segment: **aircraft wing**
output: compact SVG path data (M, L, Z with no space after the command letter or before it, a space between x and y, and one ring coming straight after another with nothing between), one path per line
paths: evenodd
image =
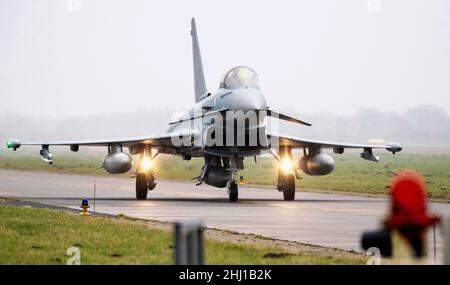
M118 143L124 147L131 147L141 145L150 145L153 147L177 147L178 144L174 144L174 142L178 142L186 140L194 140L196 137L195 132L189 130L187 131L182 131L172 132L154 135L135 137L105 139L80 140L56 141L26 141L22 142L16 139L12 139L8 140L7 145L8 148L16 149L23 145L27 145L56 146L77 146L75 147L84 146L110 146Z
M382 148L395 154L397 152L402 151L402 145L397 143L379 144L364 144L346 143L340 142L322 141L292 136L283 135L281 134L273 133L268 135L272 143L271 145L272 147L277 144L282 147L301 148L315 149L316 148L333 148L334 153L343 153L345 148L359 148L365 151L360 155L365 159L374 161L378 161L378 157L375 157L372 152L372 149L380 149Z

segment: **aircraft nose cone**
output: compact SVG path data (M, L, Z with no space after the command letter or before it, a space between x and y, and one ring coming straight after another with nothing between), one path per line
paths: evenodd
M244 90L237 93L233 98L232 107L231 105L233 111L245 111L243 112L251 111L255 111L266 110L267 106L266 101L263 94L258 90Z
M257 96L253 97L252 97L248 105L248 110L252 110L256 111L265 110L267 109L267 105L264 97L262 96Z

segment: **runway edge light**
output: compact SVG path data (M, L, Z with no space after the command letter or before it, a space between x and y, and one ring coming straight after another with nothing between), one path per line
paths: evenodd
M82 201L80 208L82 209L82 213L81 211L80 215L89 215L88 210L90 208L88 199L86 198L85 197Z

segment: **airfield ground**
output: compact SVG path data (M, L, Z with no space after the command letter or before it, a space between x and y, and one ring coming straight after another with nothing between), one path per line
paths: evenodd
M0 264L65 264L70 257L66 255L66 250L73 246L80 248L82 264L173 264L173 257L172 224L163 222L143 220L121 216L81 216L73 210L61 208L55 209L42 208L42 205L12 200L0 199ZM264 238L253 235L237 234L232 232L214 229L205 229L206 239L205 252L207 264L364 264L366 257L362 254L316 246L306 245L298 243Z
M134 179L109 175L103 176L67 174L45 172L8 170L0 169L0 197L79 210L81 199L90 198L91 210L112 215L124 215L138 219L172 222L195 219L199 219L206 227L241 233L263 236L269 239L286 240L307 245L317 245L323 247L336 248L363 253L360 244L361 233L379 228L389 211L389 200L385 197L366 197L337 194L329 194L298 191L295 201L283 201L281 194L273 188L249 187L242 187L239 194L240 198L237 203L229 203L225 189L218 189L205 185L196 186L191 182L178 182L159 179L156 189L150 192L147 200L135 200ZM434 242L433 231L429 231L427 241L429 253L437 252L436 261L441 260L443 245L442 233L437 229L436 242ZM429 203L429 212L439 215L450 215L450 203ZM241 238L237 233L234 237Z
M415 169L423 174L427 182L429 198L436 201L450 202L450 152L437 150L433 152L403 152L393 155L385 152L380 154L380 162L375 163L362 160L357 153L350 153L342 155L334 155L336 162L336 169L331 175L316 177L303 175L303 179L297 182L297 188L309 191L332 192L336 191L361 195L383 195L387 193L390 178L397 170L406 169ZM109 175L102 169L98 169L101 165L104 156L98 152L74 153L65 152L55 156L54 165L48 165L42 162L36 153L3 153L0 159L0 168L43 171L62 173L68 173L104 175ZM203 163L203 159L193 159L189 161L184 161L179 158L161 155L155 161L157 180L167 180L184 181L189 180L198 175L199 170ZM246 168L238 174L244 177L243 184L273 187L276 183L277 171L277 161L271 157L260 157L256 165L251 157L245 160Z

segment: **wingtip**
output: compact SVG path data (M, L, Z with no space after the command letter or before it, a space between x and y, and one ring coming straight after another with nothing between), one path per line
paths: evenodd
M8 149L12 149L11 148L15 150L21 146L22 144L22 142L20 140L13 138L6 140L6 146Z

